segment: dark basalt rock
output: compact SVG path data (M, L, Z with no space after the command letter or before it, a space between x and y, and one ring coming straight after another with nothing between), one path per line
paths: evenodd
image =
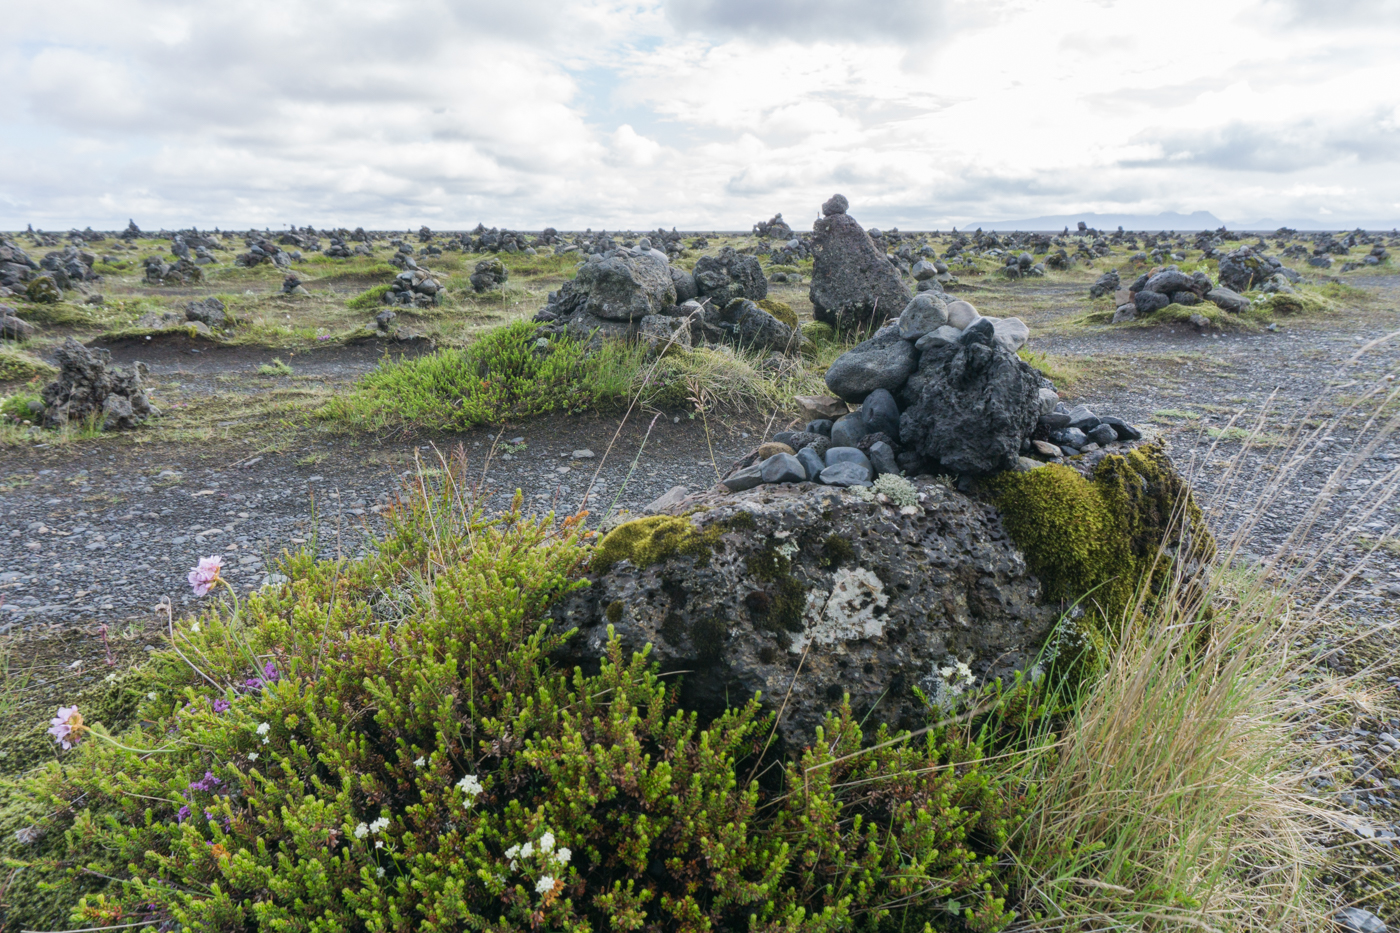
M839 332L856 327L864 327L899 315L909 303L911 295L893 267L855 219L845 212L845 198L838 195L823 205L824 217L815 222L813 243L814 263L809 295L816 320L830 325Z
M147 418L159 414L147 399L142 384L143 364L137 363L129 370L109 366L110 352L104 349L89 349L70 337L55 351L55 359L61 368L57 379L41 391L44 405L43 422L47 427L58 427L100 416L103 430L135 427Z

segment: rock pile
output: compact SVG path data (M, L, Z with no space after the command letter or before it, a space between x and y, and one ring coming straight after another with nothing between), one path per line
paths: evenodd
M15 294L21 291L32 275L40 269L39 264L30 259L23 249L11 240L0 237L0 288L4 288L6 294Z
M781 213L777 213L770 220L757 222L753 226L753 235L762 238L775 238L789 241L793 236L793 229L784 221Z
M839 333L878 324L898 312L909 302L910 294L897 272L855 219L847 213L848 203L844 196L837 194L822 205L823 217L814 224L813 252L814 262L809 294L816 320L828 324Z
M138 226L134 222L134 220L129 219L128 226L119 236L123 240L131 241L140 238L144 235Z
M683 298L698 297L707 300L713 307L722 308L735 298L746 298L756 302L767 297L767 282L760 263L755 257L740 254L731 247L723 247L718 255L701 257L696 263L693 272L694 292ZM672 273L684 279L685 271L673 268Z
M229 322L225 305L217 297L210 297L199 301L190 301L186 305L183 313L172 311L159 312L151 310L134 321L134 327L151 330L189 329L203 336L212 336L213 329L225 327Z
M247 252L238 255L235 261L235 265L246 267L251 267L265 263L270 263L280 268L285 269L289 268L292 260L290 255L269 239L262 237L248 239L245 244L249 248Z
M69 289L82 282L93 281L99 278L92 268L97 258L91 253L73 246L68 246L61 250L46 253L40 262L40 268L49 273L60 289Z
M187 259L180 259L174 265L166 264L158 255L144 259L145 277L148 284L159 285L179 286L204 282L204 274L199 265Z
M1094 284L1089 288L1089 297L1096 298L1116 293L1121 287L1121 280L1117 270L1110 269L1098 277Z
M1297 282L1302 278L1298 273L1284 266L1279 259L1264 254L1251 247L1243 246L1221 257L1219 261L1218 278L1223 287L1237 293L1241 293L1261 286L1279 274L1290 282Z
M19 341L28 339L34 334L34 326L19 318L15 308L0 303L0 339Z
M384 294L383 299L386 304L422 307L429 307L441 303L441 286L429 270L418 268L415 263L415 267L399 273L390 283L390 290Z
M330 246L324 250L323 255L332 258L339 258L346 259L351 258L353 254L351 250L344 240L336 236L330 237Z
M1141 315L1151 314L1172 304L1192 306L1207 300L1230 313L1240 313L1250 306L1249 300L1229 288L1214 286L1207 274L1200 271L1187 275L1174 265L1161 269L1154 269L1141 275L1125 290L1120 289L1115 296L1121 300L1112 320L1116 323L1134 320Z
M282 284L281 293L284 296L309 297L311 293L304 287L303 280L295 273L290 273L285 276Z
M473 273L469 278L474 292L480 294L492 289L500 289L508 280L508 271L505 265L498 259L486 259L476 263Z
M69 423L100 419L103 430L135 427L147 418L159 414L147 398L142 385L144 364L136 363L129 371L109 365L110 353L104 349L90 350L70 337L54 353L61 370L57 379L42 390L42 399L44 404L43 423L48 427L60 427Z

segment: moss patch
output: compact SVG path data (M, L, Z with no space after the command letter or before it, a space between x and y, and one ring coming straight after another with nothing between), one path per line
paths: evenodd
M803 621L806 604L806 592L800 581L791 573L791 560L781 554L774 548L770 547L749 556L746 563L748 571L754 578L769 585L768 602L760 620L767 620L767 627L775 631L800 632L803 628Z
M707 565L714 546L723 530L717 524L698 532L688 518L673 516L651 516L622 524L603 537L594 553L592 567L599 572L605 572L618 562L626 558L636 567L646 567L673 557L686 556L694 558L701 567Z
M854 549L848 539L836 534L831 534L822 542L822 551L821 566L826 569L834 569L842 564L852 562L854 558Z
M765 298L755 302L758 306L786 325L795 332L799 329L799 320L793 308L786 302L770 298Z
M804 324L800 328L803 335L815 343L827 343L835 341L836 337L834 329L829 325L823 322L812 321Z
M1174 470L1160 445L1146 445L1122 455L1106 456L1087 479L1068 466L1051 465L1024 473L1004 473L992 482L993 496L1009 535L1021 549L1051 599L1070 600L1083 598L1101 623L1117 624L1132 604L1141 583L1155 588L1170 569L1171 557L1163 552L1181 542L1190 543L1192 560L1211 556L1215 544L1185 483Z

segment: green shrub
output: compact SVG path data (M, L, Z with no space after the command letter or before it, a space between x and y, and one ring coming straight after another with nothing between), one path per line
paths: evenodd
M77 900L70 925L92 927L146 921L190 930L283 930L998 930L1009 921L992 856L1027 809L1028 791L986 769L978 746L942 729L899 743L883 732L864 736L848 705L839 703L803 756L760 768L771 724L752 699L707 724L672 706L673 692L641 654L624 658L616 638L596 673L557 671L546 660L566 637L552 633L545 617L551 603L574 588L587 551L576 520L541 524L513 512L491 522L462 502L460 485L451 483L394 509L377 553L358 561L316 561L304 554L284 560L291 583L249 596L238 611L210 609L176 633L179 648L156 659L174 673L116 743L91 735L28 783L53 812L47 831L66 834L47 875ZM116 879L104 892L91 892L94 878Z
M12 396L0 396L0 416L16 421L31 420L35 417L30 407L32 403L41 403L40 397L32 394L20 393Z
M383 306L382 297L391 290L391 283L382 283L371 287L360 294L350 299L347 303L347 308L355 310L372 310Z

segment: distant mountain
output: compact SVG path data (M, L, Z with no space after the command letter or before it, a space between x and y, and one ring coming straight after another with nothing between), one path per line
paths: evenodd
M1358 227L1368 231L1389 231L1400 228L1400 221L1394 218L1386 219L1360 219L1352 217L1329 217L1324 219L1312 218L1299 218L1279 220L1268 218L1251 221L1231 221L1226 225L1232 230L1271 231L1284 227L1304 231L1331 231L1352 230Z
M1188 214L1165 212L1154 215L1134 214L1108 214L1086 213L1043 216L1027 219L959 224L958 230L969 231L976 229L1006 231L1036 231L1059 232L1067 227L1073 232L1081 220L1090 228L1112 231L1121 226L1128 231L1160 231L1171 230L1183 232L1218 229L1223 222L1206 210Z

